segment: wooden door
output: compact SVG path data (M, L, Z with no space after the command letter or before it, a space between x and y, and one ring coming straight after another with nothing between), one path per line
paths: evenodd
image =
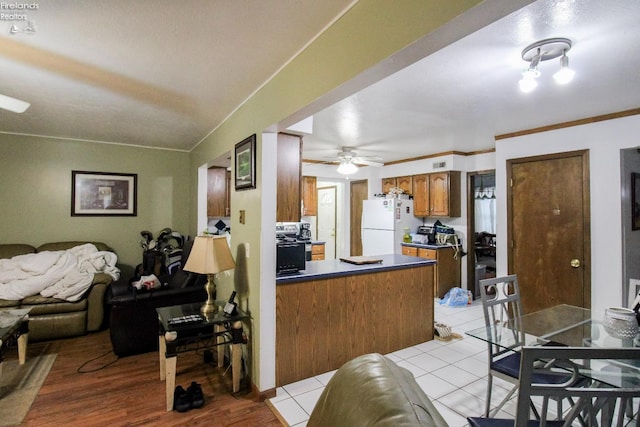
M350 256L362 256L361 224L363 201L368 198L368 180L361 180L359 181L351 181L350 188L351 197L350 198Z
M429 215L428 197L429 187L429 182L427 174L423 174L419 175L413 175L413 189L414 211L414 215L418 217L425 217Z
M449 174L445 171L440 173L435 173L429 174L429 196L430 216L449 216Z
M511 160L507 162L508 195L508 209L509 273L518 275L524 312L528 313L559 304L569 304L589 308L591 300L590 269L590 230L588 150Z

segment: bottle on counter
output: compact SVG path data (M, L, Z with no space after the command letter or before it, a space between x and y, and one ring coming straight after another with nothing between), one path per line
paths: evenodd
M411 235L410 233L410 229L409 227L405 227L404 229L403 242L406 243L412 243L413 240Z

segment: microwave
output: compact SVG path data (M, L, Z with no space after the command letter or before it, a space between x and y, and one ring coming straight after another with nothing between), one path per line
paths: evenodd
M296 273L305 269L306 264L305 243L297 241L281 241L276 243L276 274L280 275L281 274Z

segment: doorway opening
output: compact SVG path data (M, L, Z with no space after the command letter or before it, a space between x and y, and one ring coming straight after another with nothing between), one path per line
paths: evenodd
M490 171L474 172L468 173L468 248L467 252L474 255L467 257L468 267L468 288L471 289L475 298L480 297L479 280L496 277L496 207L495 170Z
M317 240L325 242L325 259L336 259L336 232L337 210L337 187L334 185L326 187L318 187L317 192L318 209L317 216Z

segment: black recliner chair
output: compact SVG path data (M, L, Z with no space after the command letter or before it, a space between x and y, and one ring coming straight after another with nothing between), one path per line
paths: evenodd
M158 337L159 329L156 308L189 303L203 302L208 298L204 286L206 282L206 275L187 272L180 267L172 274L159 277L160 282L168 284L160 288L147 291L138 291L128 282L116 282L111 284L107 297L107 301L110 306L110 335L114 353L120 357L158 351ZM186 263L194 240L189 240L183 245L182 266Z

